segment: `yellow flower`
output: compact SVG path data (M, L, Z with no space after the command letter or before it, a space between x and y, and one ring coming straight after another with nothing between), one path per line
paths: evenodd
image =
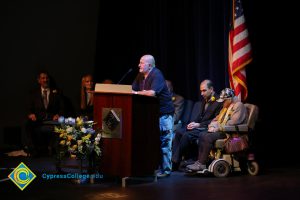
M82 117L77 117L76 120L77 126L82 126L84 122Z
M75 154L71 154L70 157L71 158L76 158L76 155Z
M217 99L213 96L211 98L212 103L213 102Z
M172 101L175 101L176 99L176 97L174 95L172 98Z
M66 141L65 140L61 140L60 143L61 145L65 145Z
M68 142L69 140L70 142L73 138L73 136L69 135L67 137Z

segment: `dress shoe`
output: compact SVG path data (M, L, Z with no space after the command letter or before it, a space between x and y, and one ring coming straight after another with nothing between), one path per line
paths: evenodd
M180 168L186 168L187 165L190 165L195 163L195 160L190 159L188 160L184 160L180 162L179 167Z
M203 164L198 161L197 160L194 164L188 165L185 167L189 170L194 171L201 171L208 168L205 167L207 166Z

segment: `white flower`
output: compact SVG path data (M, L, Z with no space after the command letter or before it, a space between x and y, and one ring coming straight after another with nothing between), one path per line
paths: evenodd
M68 123L71 125L75 125L75 119L70 117L68 119Z
M58 121L60 124L64 123L65 119L63 116L60 116L58 120Z
M67 133L72 133L73 131L73 127L68 127L66 130Z

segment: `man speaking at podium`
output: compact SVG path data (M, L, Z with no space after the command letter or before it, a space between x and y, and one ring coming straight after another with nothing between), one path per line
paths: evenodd
M157 174L157 178L168 177L170 174L172 169L172 165L171 161L172 153L171 149L172 139L173 120L174 108L171 95L167 87L166 82L163 75L161 71L155 67L155 58L151 55L145 55L141 57L138 67L139 67L139 73L136 77L132 85L132 89L134 94L144 95L149 96L156 96L159 100L160 117L159 119L160 135L162 156L160 170Z

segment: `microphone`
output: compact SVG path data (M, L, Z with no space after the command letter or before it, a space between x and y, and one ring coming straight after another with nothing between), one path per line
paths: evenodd
M123 82L123 80L132 70L132 68L130 68L122 77L117 83L118 84L122 83L121 82L122 80Z

